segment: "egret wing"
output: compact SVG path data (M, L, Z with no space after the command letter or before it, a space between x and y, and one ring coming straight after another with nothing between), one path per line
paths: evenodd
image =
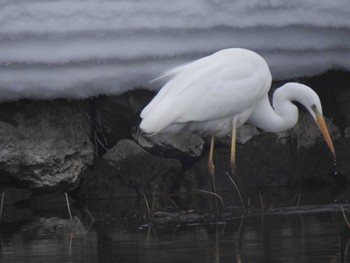
M216 120L233 116L252 107L267 93L271 83L271 76L265 61L261 57L254 53L235 49L234 51L230 50L222 51L180 67L173 70L168 75L174 75L166 84L146 108L142 111L141 116L143 120L140 126L143 130L150 132L158 132L170 125L178 123L209 121Z
M212 56L208 56L189 63L180 66L170 70L164 73L163 75L153 81L165 81L167 82L149 104L145 107L141 113L141 118L143 118L164 99L168 99L177 96L183 92L183 90L188 88L188 86L192 85L196 79L196 75L200 72L200 69L206 67L206 65L211 64Z
M173 102L173 107L177 104L178 112L178 122L199 121L207 121L225 118L238 114L252 107L266 95L269 89L270 83L266 83L266 80L248 64L242 64L238 67L235 65L229 65L216 71L215 75L202 74L200 80L194 83L182 91L176 98L172 98Z

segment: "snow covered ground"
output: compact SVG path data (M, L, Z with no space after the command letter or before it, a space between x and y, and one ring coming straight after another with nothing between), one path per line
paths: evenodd
M319 74L329 69L350 69L350 5L348 0L243 0L235 1L213 0L178 0L174 1L158 0L79 1L75 0L0 0L0 100L15 100L21 98L56 98L60 97L81 98L102 94L116 94L140 86L154 88L147 82L172 67L228 47L242 47L252 49L263 55L269 63L274 79L282 79Z

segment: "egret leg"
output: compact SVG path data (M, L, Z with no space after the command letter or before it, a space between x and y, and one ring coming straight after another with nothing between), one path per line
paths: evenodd
M242 196L239 185L236 167L236 131L237 131L235 126L234 124L232 128L231 141L231 151L230 162L231 172L234 178L231 177L232 181L234 181L237 192L244 208L245 209L247 207Z
M230 163L232 174L234 175L238 174L236 172L236 140L236 128L234 127L232 128L231 145L231 150Z
M215 139L215 138L212 134L211 138L210 149L208 163L208 168L212 181L212 191L215 195L216 194L215 177L215 168L213 160L214 149ZM215 196L214 197L215 208L217 211L217 200Z

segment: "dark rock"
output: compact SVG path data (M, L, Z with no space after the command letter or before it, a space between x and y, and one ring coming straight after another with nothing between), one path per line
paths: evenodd
M237 143L244 144L250 140L254 137L260 134L257 128L254 126L247 124L246 124L238 128L237 131L237 137L236 139Z
M12 206L4 206L3 209L0 223L1 225L12 224L17 224L31 219L33 215L33 210L29 208L25 208Z
M184 224L199 223L199 222L203 223L207 223L212 219L209 215L205 214L201 214L195 211L187 211L171 212L159 211L161 212L156 212L152 214L152 221L153 223L164 224Z
M335 124L339 127L341 131L350 126L350 92L349 88L350 84L350 72L337 70L339 71L329 71L317 76L304 80L305 84L313 88L319 96L321 100L323 108L323 112L324 116L330 117Z
M12 121L0 122L0 169L9 175L27 183L29 187L34 188L49 189L56 188L63 185L69 188L73 187L79 180L80 173L92 162L93 156L93 146L89 139L90 133L89 119L87 114L88 110L85 104L81 102L69 102L61 100L55 101L21 101L17 103L9 103L1 104L0 111L3 116L7 111L11 116Z
M315 122L311 116L307 113L300 113L298 122L294 128L287 131L279 134L279 138L286 138L291 137L293 141L295 141L297 145L297 148L301 147L305 148L309 148L313 146L318 143L325 142L324 138L320 130ZM339 129L326 117L324 117L326 123L332 140L338 139L341 137L341 133Z
M59 211L59 214L68 216L67 200L66 199L65 193L64 193L60 191L57 191L53 193L48 193L38 194L34 195L31 201L31 207L36 211L44 211L46 212ZM69 205L72 206L75 202L75 200L74 200L67 195L68 197Z
M236 140L237 143L240 144L244 144L251 140L254 137L260 134L259 130L254 126L247 124L245 124L243 125L237 129ZM230 146L231 144L231 135L228 135L222 138L219 138L219 141L225 145Z
M79 239L84 239L89 232L88 226L87 228L79 217L73 217L73 225L69 218L58 217L52 216L53 217L46 216L44 217L33 217L31 222L23 224L20 229L10 230L12 232L10 236L11 238L8 242L24 242L27 240L37 240L37 243L45 242L46 244L49 242L65 243L65 245L69 246L74 234L74 238ZM50 237L48 240L48 236Z
M348 127L344 129L344 137L346 138L350 138L350 127Z
M158 157L152 155L144 150L133 141L129 140L121 140L111 149L96 163L95 167L86 171L84 176L84 180L82 186L82 192L84 196L90 200L102 198L129 197L139 197L145 195L161 195L168 194L174 187L178 179L179 173L181 169L181 163L177 160Z
M203 149L204 144L204 140L197 134L189 132L183 132L175 134L162 134L162 133L151 136L146 136L142 133L134 134L134 137L142 148L154 154L170 158L184 159L193 158L197 158L201 156Z
M106 145L104 147L108 149L116 144L120 139L131 139L131 129L136 126L140 118L140 113L146 104L151 100L155 93L145 90L132 90L118 96L113 96L103 97L96 107L99 108L96 118L99 126L101 126Z
M32 209L25 207L24 203L27 204L32 197L31 191L26 189L20 189L12 187L0 187L0 225L13 224L28 220L32 217L33 213Z
M242 187L252 187L273 186L286 185L287 181L289 175L299 172L297 160L291 148L281 143L276 143L277 137L275 134L263 133L244 145L237 144L237 153L236 158L237 168L237 172L240 179ZM214 149L214 160L216 179L216 184L217 192L230 191L234 189L232 183L228 177L231 173L230 166L230 151L229 147ZM208 172L207 162L208 156L189 169L185 175L187 185L194 189L201 189L211 191L211 179Z
M333 158L325 142L319 142L312 145L308 145L308 148L299 146L289 139L285 139L284 143L278 142L277 135L269 133L262 133L244 145L237 145L236 159L238 176L241 187L258 188L280 186L285 186L291 183L296 182L301 178L316 175L320 178L326 178L334 171ZM231 174L230 167L230 151L228 147L216 149L214 152L214 160L216 176L216 184L217 192L231 191L235 189L227 176ZM201 189L211 191L211 179L208 172L207 156L194 165L186 172L184 184L190 192L196 189ZM349 146L350 140L339 139L335 141L335 148L340 150L338 168L341 173L349 174L349 169L346 164L349 160L346 156L344 149Z
M0 201L2 197L3 194L3 204L6 205L14 205L17 203L24 201L29 201L32 197L32 193L30 190L26 189L20 189L12 187L0 187Z

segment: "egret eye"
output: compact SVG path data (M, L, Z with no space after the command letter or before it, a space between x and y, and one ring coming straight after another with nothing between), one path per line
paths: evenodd
M312 103L311 108L316 114L318 111L317 106L314 104L313 105Z
M312 104L311 107L312 111L316 114L314 115L323 115L321 114L320 113L320 112L315 104Z

